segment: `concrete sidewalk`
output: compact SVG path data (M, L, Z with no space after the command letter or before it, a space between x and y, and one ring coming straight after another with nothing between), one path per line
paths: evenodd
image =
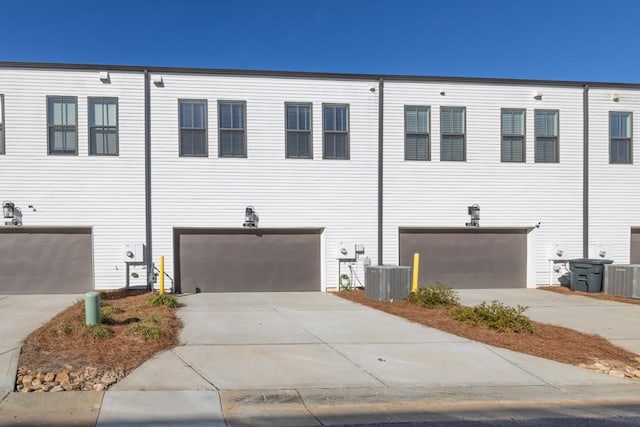
M323 293L245 293L241 294L196 294L179 297L185 306L178 311L185 324L181 337L181 345L148 361L106 392L82 392L79 399L72 397L77 393L11 393L0 404L0 425L22 422L68 425L70 420L77 420L80 425L303 425L364 424L372 422L457 421L472 419L501 420L537 417L595 417L640 416L640 384L567 365L485 345L435 330ZM547 292L521 290L512 297L524 305L545 307L555 303L557 295ZM494 291L486 291L487 297L476 293L477 298L491 301ZM473 296L464 290L463 299L470 300ZM607 302L610 312L618 308Z

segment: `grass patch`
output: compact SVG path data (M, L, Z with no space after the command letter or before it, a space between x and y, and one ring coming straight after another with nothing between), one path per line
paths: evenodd
M423 307L447 306L456 305L459 303L458 292L445 283L439 281L434 284L423 287L419 287L417 291L410 294L407 299L411 304Z
M100 324L88 326L87 325L86 330L90 337L94 340L103 340L108 338L112 336L113 334L111 330L105 326Z
M50 328L51 332L56 335L61 336L68 337L74 334L76 329L71 323L63 321L55 324Z
M491 304L484 302L473 307L456 307L451 310L451 314L453 318L459 321L466 322L476 325L482 325L501 331L511 331L517 333L528 333L533 334L535 331L531 320L523 314L528 307L519 306L515 307L508 306L498 301L494 300Z
M167 307L171 309L178 309L179 305L177 298L172 294L159 294L149 298L148 302L149 306L154 307L163 306Z
M161 339L164 335L163 331L159 328L154 326L150 326L146 324L142 323L135 323L130 326L128 332L134 334L150 339Z
M104 301L101 301L101 309L100 309L102 316L110 316L114 314L119 314L124 312L124 310L120 307L109 304Z

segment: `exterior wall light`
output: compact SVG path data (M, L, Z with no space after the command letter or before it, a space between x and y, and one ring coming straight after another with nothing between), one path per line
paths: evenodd
M253 206L247 206L245 210L245 220L243 224L243 227L253 228L257 228L258 226L259 218Z
M99 73L99 80L103 83L107 84L110 83L110 76L108 72L104 71L103 71Z
M479 227L479 223L480 217L479 215L480 209L479 205L475 204L471 206L468 206L468 214L470 217L470 222L465 223L466 226L471 227Z
M533 94L533 98L536 100L542 100L543 94L537 91L536 90Z
M3 201L3 215L5 219L11 219L11 221L5 222L5 225L9 225L22 226L22 214L20 209L15 207L15 203L8 201Z

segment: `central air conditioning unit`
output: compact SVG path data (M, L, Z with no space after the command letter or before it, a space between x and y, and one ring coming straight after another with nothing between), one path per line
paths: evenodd
M604 288L603 290L605 294L640 299L640 265L613 265L606 265L604 275Z
M376 266L368 266L365 270L365 296L369 299L382 301L399 300L406 298L410 294L411 286L411 276L412 268L407 266L387 265L380 265Z

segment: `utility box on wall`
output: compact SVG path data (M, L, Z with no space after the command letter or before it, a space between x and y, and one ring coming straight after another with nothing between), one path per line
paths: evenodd
M129 243L124 246L123 253L123 258L125 263L145 263L145 245L141 243Z

